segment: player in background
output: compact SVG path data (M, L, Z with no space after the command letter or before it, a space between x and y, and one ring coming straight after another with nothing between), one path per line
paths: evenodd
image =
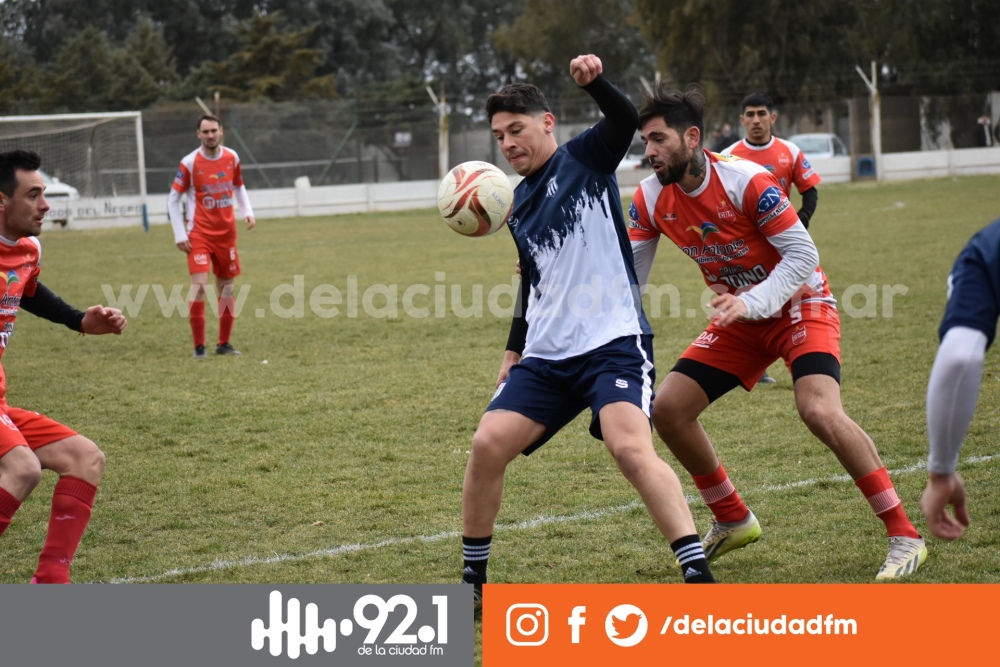
M505 469L520 454L531 455L588 406L592 410L591 434L603 440L623 474L638 491L655 522L682 563L686 582L713 582L679 478L654 449L649 418L654 379L651 330L642 309L615 172L634 135L638 118L633 103L604 77L601 60L590 54L570 61L572 79L596 101L605 118L561 147L553 136L556 121L541 90L531 84L510 84L488 98L486 109L497 144L510 165L523 179L515 191L515 206L507 223L517 246L521 271L520 303L525 304L524 317L514 320L498 379L498 387L476 430L464 479L462 497L464 582L475 585L478 615L495 522L501 503ZM571 297L577 286L593 287L585 304Z
M840 393L840 319L815 246L774 176L756 163L708 152L702 148L704 98L696 91L679 92L659 87L640 110L640 130L654 174L641 182L630 210L632 244L639 283L646 284L660 235L665 235L701 267L706 283L718 294L709 302L714 311L709 325L681 356L655 395L652 421L662 439L689 472L715 519L702 543L709 560L758 540L761 530L758 520L739 497L698 417L714 401L739 385L750 391L764 369L780 357L791 368L797 411L809 430L831 449L888 530L889 553L875 579L890 579L912 573L926 560L925 543L906 515L872 440L843 410Z
M95 443L65 426L39 413L10 406L6 401L6 376L0 368L0 534L4 533L17 510L41 480L43 469L55 471L59 476L53 494L48 531L32 583L70 583L70 565L91 517L92 508L105 465L105 456ZM41 164L39 156L33 152L17 150L0 154L0 274L4 277L5 291L0 307L0 356L7 347L20 308L83 334L121 334L128 324L120 311L95 304L84 313L72 308L39 281L41 246L38 240L44 216L50 208L44 196L45 183L38 171Z
M948 299L944 317L939 329L940 344L931 373L927 393L927 424L929 440L929 479L921 501L921 507L931 532L942 539L953 540L961 537L970 523L963 480L956 471L961 446L971 423L979 396L986 351L994 342L997 320L1000 315L1000 218L973 236L958 256L948 280ZM954 508L954 518L946 512L949 505Z
M222 123L216 116L206 114L199 119L196 133L202 145L182 159L168 199L168 209L177 247L186 253L191 282L188 298L190 324L194 341L194 359L207 359L205 344L205 307L209 268L215 274L220 323L216 355L242 354L229 343L235 318L234 279L241 273L236 241L237 237L234 204L238 204L249 231L255 227L255 220L242 176L240 159L234 151L222 145L224 132ZM181 198L186 195L187 221L181 210Z
M807 230L818 203L818 194L816 187L821 179L797 146L772 134L772 127L777 119L771 98L761 93L751 93L742 100L741 123L746 132L745 138L725 148L722 152L750 160L764 167L776 177L785 195L790 197L790 189L793 182L802 198L802 204L798 212L799 219ZM765 372L757 383L764 384L773 384L776 380Z
M742 102L741 123L746 132L746 137L721 152L750 160L764 167L775 176L786 196L790 196L793 183L802 198L802 204L796 213L807 230L818 203L818 193L815 187L821 182L821 178L798 147L792 142L773 136L772 128L777 119L777 113L773 111L773 104L770 97L761 93L750 93Z

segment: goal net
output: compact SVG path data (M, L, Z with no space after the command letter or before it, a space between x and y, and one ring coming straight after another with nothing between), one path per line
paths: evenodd
M64 218L63 223L74 220L96 226L101 223L122 225L142 222L146 195L145 165L142 138L141 112L120 112L0 117L0 151L24 149L38 153L42 159L42 170L49 178L47 184L47 198L54 209L48 218Z

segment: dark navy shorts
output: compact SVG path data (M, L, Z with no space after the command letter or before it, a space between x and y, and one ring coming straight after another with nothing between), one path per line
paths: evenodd
M556 361L530 357L513 366L506 381L499 386L487 410L509 410L525 416L545 426L545 434L522 452L526 456L543 445L562 428L589 406L592 413L590 432L596 439L603 439L598 412L607 404L623 401L637 405L649 418L655 385L655 373L652 348L652 335L637 335L616 339L584 355Z

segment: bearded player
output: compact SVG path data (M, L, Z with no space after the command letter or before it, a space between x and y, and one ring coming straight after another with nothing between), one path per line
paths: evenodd
M652 421L658 433L691 476L715 519L702 544L709 561L760 539L760 523L739 496L698 418L711 403L739 385L749 391L769 364L782 358L791 371L798 414L812 433L830 448L887 529L889 552L875 579L892 579L913 573L927 558L926 544L906 515L871 438L843 412L840 390L840 320L814 243L773 175L755 163L704 151L702 144L704 99L700 92L666 90L660 86L640 109L640 130L654 174L641 182L630 210L630 232L639 284L646 284L659 237L665 235L698 264L708 285L718 294L709 303L715 310L708 328L688 347L660 387L654 400Z

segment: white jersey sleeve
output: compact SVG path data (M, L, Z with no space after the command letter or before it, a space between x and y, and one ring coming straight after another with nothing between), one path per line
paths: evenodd
M769 317L778 312L807 281L815 272L819 264L818 251L810 235L801 222L797 222L790 228L773 236L767 237L768 241L778 250L782 257L766 279L747 291L740 293L737 297L747 305L747 319L761 319Z

